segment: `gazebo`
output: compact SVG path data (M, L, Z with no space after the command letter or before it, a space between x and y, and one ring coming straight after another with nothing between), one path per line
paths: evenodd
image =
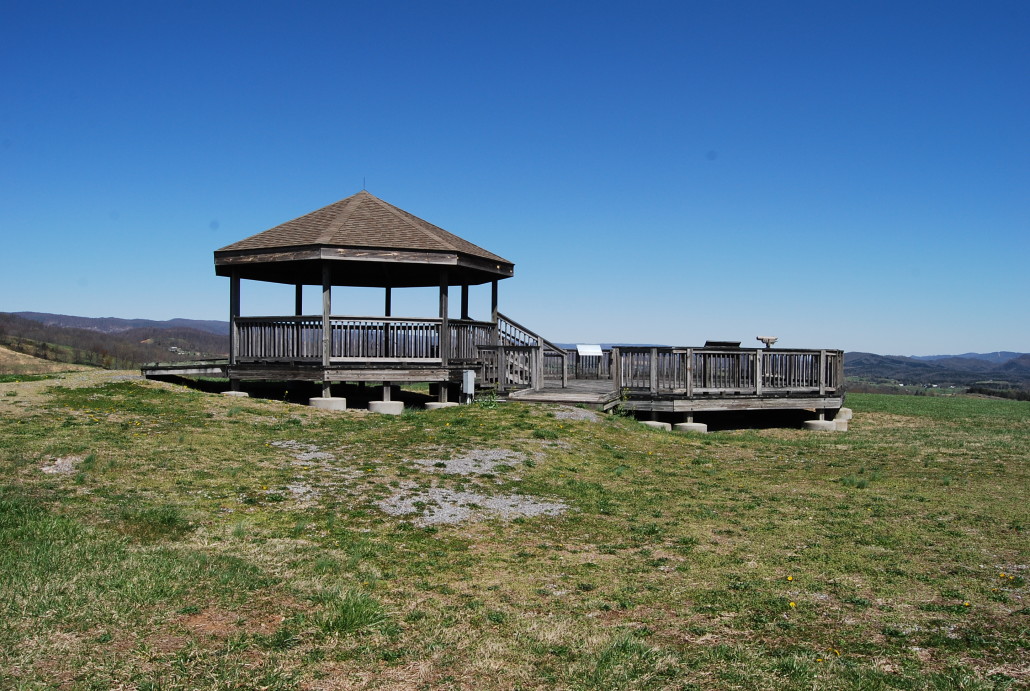
M323 397L329 398L332 382L383 382L384 401L389 401L391 382L437 382L441 402L446 402L448 385L463 381L465 372L476 372L481 383L497 386L542 386L544 349L563 356L565 352L498 313L498 281L514 276L513 263L382 200L364 190L352 196L214 251L216 274L230 278L230 354L227 373L235 390L241 380L295 380L321 382ZM294 316L242 316L239 309L243 279L295 286ZM382 316L333 316L332 287L379 287L385 291ZM392 314L392 288L430 287L439 289L439 314L432 318L397 317ZM488 320L473 320L468 313L470 286L490 285L490 314ZM303 286L322 286L321 314L303 314ZM449 317L449 287L460 286L460 318Z

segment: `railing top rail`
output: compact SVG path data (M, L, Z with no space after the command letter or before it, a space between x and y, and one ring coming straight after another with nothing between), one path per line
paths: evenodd
M785 349L767 348L760 346L753 348L724 348L679 346L675 347L663 346L614 346L619 352L646 353L655 350L661 353L685 353L689 350L695 353L715 353L728 354L741 353L752 354L758 351L765 353L788 355L793 354L816 354L824 352L828 354L842 354L843 350L835 349Z
M544 346L559 353L566 353L566 351L528 328L520 324L514 320L499 312L498 313L498 319L506 322L516 328L537 339Z
M480 350L498 350L503 349L507 351L522 352L526 352L535 351L539 346L501 345L489 344L477 344L475 347Z
M366 321L392 323L404 322L410 323L442 324L441 318L366 316L330 315L330 321ZM270 321L283 322L290 322L310 320L322 320L322 315L313 315L260 316L242 316L236 317L237 323L266 322ZM457 319L450 319L449 324L468 325L487 327L493 328L493 323L475 320Z

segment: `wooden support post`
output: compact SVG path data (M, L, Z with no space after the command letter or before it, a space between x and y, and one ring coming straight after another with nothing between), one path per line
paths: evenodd
M763 364L763 354L762 349L756 349L755 354L756 361L755 368L755 390L757 396L762 396Z
M460 319L466 320L470 319L469 314L469 286L466 284L461 286L461 306L460 311L461 315Z
M504 346L500 345L497 349L497 368L498 390L503 393L506 389L508 372L506 350Z
M653 396L658 393L658 365L657 348L651 348L650 351L649 374L649 386L650 392Z
M449 382L440 382L438 385L438 402L443 403L448 403L448 398Z
M331 353L331 324L330 320L331 306L331 274L329 265L323 262L322 267L322 367L327 370L330 365Z
M495 344L500 345L500 333L498 327L499 316L498 303L498 281L494 279L491 283L491 312L490 321L494 324L495 338Z
M694 354L692 348L688 348L686 352L686 394L688 398L692 398L693 394L694 366ZM688 420L688 422L692 422L692 420Z
M819 377L819 394L823 397L826 393L826 370L827 350L821 350L818 357ZM823 419L822 414L821 414L819 419Z
M534 361L532 364L532 374L533 380L531 386L533 390L542 390L544 387L544 348L541 343L534 351Z
M327 398L331 397L331 383L327 380L323 380L322 385L322 397Z
M622 384L622 367L620 349L616 347L613 347L611 353L612 362L611 360L612 379L615 391L620 392L621 394Z
M303 328L299 320L293 326L293 333L292 346L294 358L302 358L303 338L302 334ZM295 316L301 316L303 313L303 284L295 284Z
M440 276L439 311L439 316L441 320L439 342L440 354L441 362L446 365L449 362L450 356L448 304L448 293L449 287L448 278L448 274L445 269Z
M240 294L241 280L238 271L234 269L231 273L230 281L230 365L235 365L239 348L237 319L240 315L241 303Z
M388 321L383 324L383 330L382 339L383 337L382 349L384 357L392 357L391 325ZM392 317L392 288L388 285L385 289L385 293L384 316L388 317Z
M392 387L391 382L384 381L382 385L382 399L385 403L391 401L391 391Z

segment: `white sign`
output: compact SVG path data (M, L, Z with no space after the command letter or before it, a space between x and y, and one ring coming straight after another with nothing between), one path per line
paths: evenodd
M581 356L600 357L603 353L600 345L577 345L578 354Z

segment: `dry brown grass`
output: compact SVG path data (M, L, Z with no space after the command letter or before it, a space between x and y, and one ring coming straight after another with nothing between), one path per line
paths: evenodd
M96 369L87 366L64 363L43 359L11 350L0 345L0 374L17 374L21 375L36 374L48 374L58 372L82 371Z

